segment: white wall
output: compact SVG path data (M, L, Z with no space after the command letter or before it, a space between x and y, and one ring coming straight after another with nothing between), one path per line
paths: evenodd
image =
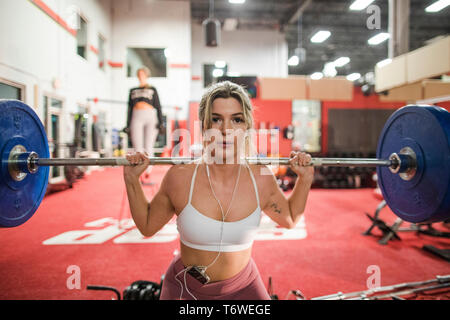
M76 38L57 23L30 1L24 0L0 0L0 77L26 86L26 98L25 103L34 107L39 116L43 119L43 95L54 95L64 100L64 108L62 112L62 123L61 142L73 142L73 123L70 114L78 111L78 103L87 103L87 99L93 97L110 98L110 70L108 66L104 72L98 68L98 56L87 48L87 59L82 58L76 54ZM110 0L76 0L76 4L88 21L88 44L98 48L97 38L99 31L106 39L106 57L110 56L108 45L111 40ZM44 3L66 21L70 20L71 9L74 2L70 0L44 0ZM101 111L105 111L109 114L110 105L101 103L97 104L89 104L91 115L97 114ZM55 79L61 84L58 88L53 85ZM34 94L37 87L37 98ZM93 122L91 116L89 125Z
M45 4L58 14L66 21L70 22L74 3L88 22L88 44L98 48L98 32L106 38L105 60L124 63L122 68L112 68L107 63L105 71L98 69L98 56L88 48L86 60L76 54L76 38L28 0L0 0L0 77L26 85L26 103L35 106L38 114L42 117L43 109L42 103L44 94L51 94L64 99L62 142L71 142L73 138L73 123L70 114L76 112L80 103L86 103L88 98L112 99L123 103L89 103L91 115L106 111L108 128L122 129L125 125L129 89L137 85L137 77L127 78L126 71L127 47L169 48L167 78L150 78L149 82L158 89L164 114L173 117L173 107L177 106L183 108L178 116L181 120L187 118L189 101L199 101L204 89L202 80L193 82L192 76L202 76L202 64L224 59L228 64L228 71L248 75L267 77L287 77L287 45L283 35L274 31L222 31L220 47L208 49L204 44L201 25L191 25L190 1L122 0L43 0ZM52 86L55 79L61 83L59 87ZM181 68L172 65L186 65ZM35 100L35 86L38 94Z
M221 44L217 47L206 47L204 43L204 37L202 26L196 24L192 26L192 74L195 76L200 76L202 80L196 80L192 81L190 101L199 101L204 90L203 85L203 64L214 64L215 61L220 60L226 61L228 65L228 72L238 73L243 76L274 77L286 77L288 73L287 58L288 60L288 50L284 35L275 31L251 31L247 30L229 31L221 30Z
M167 59L167 78L150 78L149 83L157 88L163 109L163 113L171 117L173 113L173 107L177 106L182 108L181 114L186 118L190 93L191 72L190 68L171 68L170 64L191 64L191 32L190 3L186 1L129 1L113 1L113 14L112 18L113 34L112 57L113 61L122 62L124 66L113 70L112 77L112 99L123 101L128 99L129 89L138 85L138 81L136 77L127 78L126 70L127 52L127 47L158 48L168 48L170 53ZM113 115L113 123L125 125L126 117L126 105L117 107L118 111Z

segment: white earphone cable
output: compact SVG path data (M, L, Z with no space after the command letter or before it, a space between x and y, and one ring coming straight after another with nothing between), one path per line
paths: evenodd
M209 169L208 164L206 164L207 175L210 186L212 192L214 197L218 203L221 211L222 217L221 229L220 236L219 250L217 255L213 261L207 266L198 266L204 268L204 272L217 261L221 253L221 249L223 240L223 231L224 227L225 219L229 212L231 208L235 195L240 176L241 170L242 165L239 165L238 173L231 200L228 208L226 213L224 214L222 205L216 195L212 186ZM184 286L191 297L197 300L197 299L188 289L186 281L186 275L188 271L188 267L186 267L177 274L175 275L175 279L180 285L181 289L180 300L182 299L183 291L183 285L179 279L177 278L180 273L184 272Z

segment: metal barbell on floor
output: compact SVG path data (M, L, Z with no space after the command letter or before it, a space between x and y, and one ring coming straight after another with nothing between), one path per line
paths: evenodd
M432 106L406 106L393 113L386 123L379 138L376 159L353 158L312 158L311 165L316 166L366 167L376 167L381 191L388 205L396 215L408 222L431 222L447 220L450 216L450 114L445 109ZM23 224L34 214L43 199L48 182L49 166L125 166L131 164L124 158L49 158L49 149L45 131L40 120L32 108L17 100L0 100L0 153L1 157L0 178L0 227L13 227ZM269 158L247 157L246 161L251 164L272 164L287 165L290 158ZM151 157L150 165L191 163L196 158L165 158Z

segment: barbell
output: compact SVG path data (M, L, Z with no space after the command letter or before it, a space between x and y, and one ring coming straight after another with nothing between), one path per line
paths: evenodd
M391 210L403 220L414 223L443 221L450 218L450 113L442 108L431 106L419 106L409 105L397 110L389 117L379 137L377 149L377 158L312 158L310 166L376 167L379 185L383 196ZM0 100L0 153L1 157L0 178L0 227L13 227L21 225L33 216L44 197L48 182L49 166L122 166L131 165L126 158L50 158L47 137L41 121L32 108L18 100ZM169 164L173 165L190 162L196 158L166 157L150 157L150 165ZM246 161L251 164L272 164L287 165L290 158L276 158L246 157Z

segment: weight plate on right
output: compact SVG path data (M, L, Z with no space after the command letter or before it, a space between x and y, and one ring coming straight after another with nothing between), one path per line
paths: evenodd
M397 174L392 174L388 167L377 167L378 182L384 198L393 212L403 220L414 223L443 221L450 218L450 113L442 108L430 106L414 106L410 105L402 108L393 113L386 123L379 138L377 150L377 158L386 159L393 153L397 153L406 146L413 150L417 158L417 170L412 180L404 180Z

